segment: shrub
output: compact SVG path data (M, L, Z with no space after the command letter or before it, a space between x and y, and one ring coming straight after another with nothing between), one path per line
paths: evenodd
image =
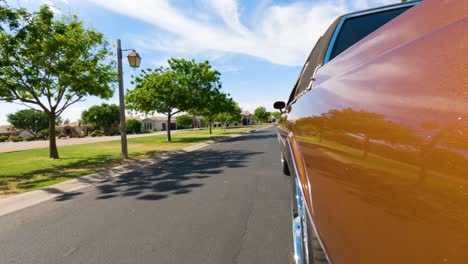
M10 136L9 139L10 141L15 142L23 141L23 137L19 136Z
M191 128L192 126L192 117L188 115L181 115L177 117L176 118L176 122L178 127L181 129L187 128Z
M36 133L36 139L46 140L48 138L49 134L49 133L48 129L43 129L45 130L42 130Z
M31 137L26 137L25 136L24 141L32 141L36 140L36 137L35 136L29 136Z
M113 136L120 135L120 131L118 130L114 130L110 132L110 135Z
M0 136L0 142L4 142L8 140L8 136Z
M142 129L142 122L138 120L134 119L128 119L126 123L126 127L127 133L132 133L134 134L141 133Z

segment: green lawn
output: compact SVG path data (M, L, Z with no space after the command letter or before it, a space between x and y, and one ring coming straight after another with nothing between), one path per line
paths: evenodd
M70 179L95 172L121 164L125 162L120 156L120 141L113 141L109 142L104 142L69 146L59 147L60 160L52 160L48 158L48 149L41 149L22 151L7 153L0 153L0 195L5 195L23 192L41 188ZM212 139L218 139L226 137L230 135L245 132L256 127L250 126L246 128L229 128L225 133L223 128L213 128L213 134L209 135L207 129L181 131L172 134L172 142L166 142L166 135L161 135L130 139L128 140L129 160L139 159L167 152L174 151Z

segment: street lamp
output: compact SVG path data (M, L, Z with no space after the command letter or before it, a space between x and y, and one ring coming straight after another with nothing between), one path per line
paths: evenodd
M124 95L123 82L122 51L127 51L131 49L125 50L121 50L121 43L120 39L117 39L117 44L118 66L118 70L119 92L120 116L120 125L121 143L121 147L122 157L126 159L128 156L127 140L126 131L125 110ZM137 68L140 66L141 58L139 54L133 49L127 56L129 64L132 68Z

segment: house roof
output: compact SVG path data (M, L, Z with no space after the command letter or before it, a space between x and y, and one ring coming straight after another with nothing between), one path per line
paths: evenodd
M247 116L251 115L249 111L243 111L242 110L241 115Z
M130 116L126 116L126 120L142 120L139 116L135 116L131 115Z
M12 125L1 125L0 128L0 133L5 133L16 132L19 130L15 129Z
M153 116L155 117L148 117L141 120L143 121L148 120L163 121L167 121L167 117ZM171 119L171 121L175 121L176 120L173 116Z
M80 125L80 123L78 122L70 122L70 123L57 126L56 126L57 128L72 127L79 127Z

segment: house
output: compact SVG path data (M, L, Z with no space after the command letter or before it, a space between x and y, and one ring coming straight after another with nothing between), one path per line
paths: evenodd
M194 128L198 128L207 127L207 124L203 118L204 117L198 116L193 115L192 118L192 125Z
M27 130L21 130L17 129L11 125L4 125L0 126L0 136L8 136L6 137L15 136L20 136L24 138L34 136L34 134Z
M248 125L252 124L251 115L248 111L242 111L241 113L242 121L242 125Z
M165 131L167 126L166 121L167 123L167 117L149 117L141 120L143 125L143 131ZM177 129L176 118L172 116L170 124L170 128L171 130L175 130Z
M67 124L56 126L56 133L58 137L67 137L72 136L72 133L76 133L77 136L82 137L87 135L88 131L88 126L86 125L81 125L80 122L72 122Z
M0 128L0 136L9 136L7 137L13 136L17 136L19 135L21 131L14 128L13 126L9 125L1 125Z

